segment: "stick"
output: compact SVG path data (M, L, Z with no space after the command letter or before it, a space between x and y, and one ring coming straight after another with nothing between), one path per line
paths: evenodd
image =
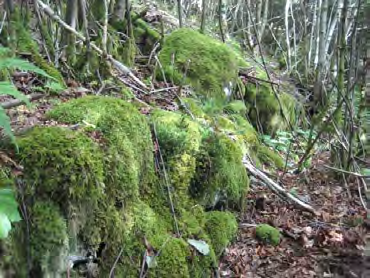
M321 214L311 206L302 201L296 197L292 194L288 192L278 184L273 181L269 177L252 165L252 163L247 158L243 158L243 163L247 170L253 175L257 178L259 178L265 182L265 183L269 188L280 196L282 196L294 202L300 208L312 213L317 216Z
M16 100L11 100L0 104L3 109L8 109L19 106L24 104L26 103L22 100L14 99ZM46 95L44 94L39 93L35 93L28 96L26 97L31 101L37 100L42 98Z
M115 277L114 276L114 270L116 266L117 265L120 258L122 254L124 249L122 248L119 253L110 271L109 278Z
M68 31L72 33L84 42L87 42L87 39L73 28L66 23L57 15L54 12L48 5L44 4L41 0L37 0L38 4L39 4L41 9L52 19L57 22L64 28ZM110 55L106 55L106 59L111 62L114 67L119 71L124 74L126 74L130 77L138 84L142 87L146 89L148 89L146 85L135 76L128 67L123 64L115 59ZM97 46L92 42L90 42L90 44L91 48L95 50L100 56L104 56L104 52Z
M324 167L332 170L347 174L352 175L356 177L363 178L370 178L370 175L362 175L358 173L352 172L337 168L326 165L324 165Z

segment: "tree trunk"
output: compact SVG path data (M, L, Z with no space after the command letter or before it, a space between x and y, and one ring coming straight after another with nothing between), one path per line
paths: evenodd
M326 59L327 53L325 53L325 42L327 26L327 20L328 0L323 0L322 3L320 17L320 27L319 44L319 48L318 65L316 71L316 77L314 87L314 105L318 108L324 107L326 104L327 97L324 95L323 84L325 77L325 71Z

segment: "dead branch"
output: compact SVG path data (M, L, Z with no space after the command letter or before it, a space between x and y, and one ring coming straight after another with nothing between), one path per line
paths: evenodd
M286 200L293 201L295 205L296 205L302 209L314 214L314 215L318 216L320 214L318 211L308 204L296 197L292 194L288 192L282 187L271 179L265 174L259 170L251 163L249 159L245 157L243 160L243 163L246 168L251 174L257 178L261 179L268 187L278 195L282 197L286 202Z
M109 55L104 56L103 50L102 50L92 42L90 42L90 44L91 48L95 51L101 56L103 56L121 73L127 75L143 88L148 89L146 85L132 73L130 69L126 66L112 57L113 56ZM57 15L54 12L51 8L40 0L37 0L38 3L40 8L52 19L57 22L64 28L68 31L72 33L84 42L87 42L87 39L81 34L65 22Z
M1 103L0 104L3 109L8 109L16 107L22 105L23 105L26 103L22 100L21 100L16 99ZM26 97L31 101L37 100L42 98L46 95L44 94L39 93L35 93L28 96Z

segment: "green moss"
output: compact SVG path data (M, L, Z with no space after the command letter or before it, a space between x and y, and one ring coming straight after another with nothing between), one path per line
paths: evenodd
M67 201L84 199L85 200L96 201L103 192L103 157L97 145L90 139L81 133L73 132L67 128L51 127L36 127L22 136L17 138L19 149L18 159L25 168L24 176L27 186L27 195L49 198L53 196L55 201L61 204Z
M153 238L151 242L153 246L160 254L155 258L157 266L149 270L149 276L158 277L182 277L180 278L190 277L188 265L187 258L190 254L189 249L187 243L183 239L175 238L168 236L159 236Z
M276 246L277 245L280 243L280 234L279 230L267 224L261 224L257 226L256 231L256 236L261 240L267 243L271 243L271 244Z
M38 201L30 208L30 216L32 220L30 228L30 255L33 261L41 265L45 272L51 272L55 271L61 267L61 264L65 263L65 257L68 253L68 241L66 221L62 216L58 208L51 201Z
M202 137L200 126L195 122L191 120L186 116L172 112L160 111L155 111L152 116L152 120L155 126L159 143L163 157L165 166L168 174L170 185L173 189L175 208L183 208L189 206L188 188L191 180L195 174L196 166L196 156L199 151Z
M87 125L86 131L92 130L101 134L107 147L105 158L105 171L109 174L105 180L108 194L115 197L120 201L136 200L139 196L139 187L145 188L152 182L153 176L153 147L151 139L151 132L144 116L140 114L134 106L122 100L109 97L99 97L91 96L73 100L58 106L47 114L47 116L63 123ZM93 124L93 128L89 127Z
M284 161L283 157L273 150L266 146L262 145L259 145L257 149L257 156L260 161L260 162L268 164L268 165L277 167L279 169L283 169L285 165L285 161Z
M281 114L279 103L274 93L269 85L262 84L260 85L256 85L252 83L248 83L246 86L245 101L247 105L249 113L248 115L255 127L261 132L269 134L273 134L278 131L287 129L290 126ZM297 101L289 95L285 93L278 93L279 97L285 117L292 126L296 121L297 110L296 112Z
M58 81L64 84L64 80L60 72L51 64L47 61L40 55L40 51L36 41L32 38L31 33L28 27L22 23L21 15L20 15L19 11L16 11L13 16L11 23L12 28L15 30L16 36L16 47L18 51L32 54L32 58L35 64L42 69L47 73Z
M206 213L206 224L205 228L212 242L213 247L217 256L221 255L223 251L235 236L238 228L237 222L234 215L229 212L214 211Z
M163 67L167 80L172 81L177 84L181 84L186 72L186 83L190 83L198 92L205 95L209 95L217 97L224 97L223 87L229 84L229 82L235 82L237 78L238 68L238 61L237 54L231 49L224 44L210 37L204 35L196 31L186 28L182 28L171 33L165 40L163 48L159 56L159 59ZM161 70L158 68L158 75L161 79Z
M238 144L234 142L225 135L212 134L204 139L201 152L197 159L197 166L196 175L191 184L191 193L197 200L201 204L207 207L211 207L220 203L224 203L228 206L242 207L242 202L248 189L249 184L249 180L242 162L242 151Z

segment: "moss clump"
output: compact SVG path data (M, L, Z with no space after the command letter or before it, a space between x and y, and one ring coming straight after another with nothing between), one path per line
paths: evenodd
M279 169L283 169L285 165L285 161L284 161L283 157L273 150L266 146L262 145L259 145L257 149L257 158L258 158L260 162L265 163L271 166L274 166Z
M139 185L143 188L149 186L153 179L153 145L151 139L151 132L144 116L140 114L134 106L122 100L110 97L102 97L91 96L73 100L58 106L47 114L47 116L61 122L72 124L87 124L86 132L96 132L102 136L103 141L107 148L105 158L105 171L110 174L106 178L107 191L111 196L115 196L117 200L121 201L136 200L139 196Z
M267 243L269 243L276 246L277 245L280 243L280 234L279 230L267 224L261 224L257 226L256 231L256 236L261 240Z
M62 204L67 201L76 200L96 201L103 192L103 156L98 146L90 139L83 134L72 131L66 128L54 127L35 127L29 132L17 139L19 150L18 159L25 168L24 177L27 185L27 189L26 193L32 196L44 197L47 199L53 196L58 203Z
M159 254L155 259L157 266L149 270L149 276L158 277L184 277L182 278L190 277L188 265L187 258L190 254L189 248L186 242L182 239L172 237L168 235L169 236L164 236L154 237L151 242L154 248Z
M190 84L201 94L218 97L224 97L223 87L228 85L236 81L238 74L238 57L236 53L224 44L210 37L204 35L196 31L186 28L181 28L171 33L165 40L164 45L159 57L161 63L167 80L172 81L177 84L181 84L186 75L185 82ZM161 70L157 69L159 78L162 75Z
M174 202L175 207L181 210L181 208L185 208L189 205L190 199L188 195L188 190L190 182L195 174L196 168L196 157L199 151L202 139L201 127L195 122L189 119L187 116L171 112L161 111L155 111L152 116L152 120L155 126L166 169L168 173L168 177L170 182L170 186L173 188Z
M235 236L238 228L237 222L234 215L229 212L214 211L206 213L206 223L205 228L212 242L213 247L217 256L221 255L223 251Z
M285 93L280 93L278 94L285 118L281 114L280 104L270 86L264 84L258 85L249 82L245 87L245 100L248 110L248 115L255 127L262 133L273 134L280 130L283 130L289 127L288 121L292 126L296 121L297 109L300 110L297 107L297 101L289 95ZM266 77L262 78L266 80Z
M68 250L68 239L66 222L61 213L58 207L56 207L51 201L38 201L30 208L30 216L32 219L30 230L31 231L30 238L31 258L35 261L43 265L54 265L56 259L55 256L60 256L62 249ZM60 266L56 264L55 269L59 268ZM64 260L64 258L59 258L59 260Z
M224 204L233 207L242 207L242 202L247 192L249 184L249 180L242 162L242 151L238 144L234 142L225 135L221 134L210 134L210 136L204 138L201 152L197 158L197 166L196 175L191 184L191 193L201 204L207 207L212 207L218 204Z

